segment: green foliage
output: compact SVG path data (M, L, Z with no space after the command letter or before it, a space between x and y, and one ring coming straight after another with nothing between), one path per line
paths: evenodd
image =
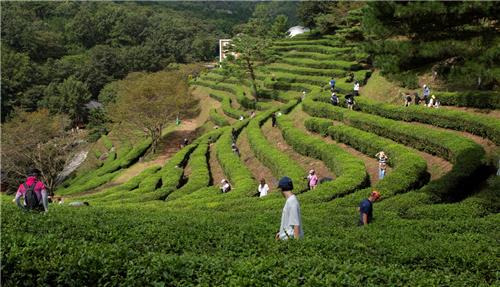
M250 146L258 159L271 170L276 178L280 178L284 176L288 176L293 180L295 192L299 193L305 191L307 188L307 184L304 178L306 171L286 155L267 141L261 129L261 125L270 118L272 113L276 111L275 109L262 113L250 122L247 129L247 133Z
M101 137L101 141L104 146L107 150L111 150L111 149L113 146L113 144L109 138L105 135L104 135Z
M500 109L500 93L492 91L488 92L484 91L463 91L461 92L434 92L438 100L440 101L442 105L446 105L466 107L471 107L487 109Z
M223 116L218 113L216 109L211 109L209 113L210 120L215 124L221 127L229 125L229 123L227 119Z
M409 107L402 107L389 104L375 102L369 99L361 98L357 100L357 106L364 112L375 114L388 118L410 122L415 121L445 128L468 132L479 136L487 138L498 144L500 143L500 121L490 118L492 117L478 115L465 112L443 109L430 109L426 107L413 105ZM444 97L439 93L435 93L440 101Z
M293 126L293 124L287 116L280 116L277 122L287 143L297 152L305 156L316 158L324 163L336 176L335 180L318 185L314 190L306 193L301 198L301 200L316 201L330 200L345 195L365 186L367 182L367 176L364 164L360 159L354 158L348 153L336 145L328 144L321 140L308 135Z

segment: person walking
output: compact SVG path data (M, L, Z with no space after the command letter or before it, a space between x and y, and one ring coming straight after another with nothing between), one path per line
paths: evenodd
M362 201L361 202L358 208L360 215L359 225L362 226L366 225L372 222L373 218L373 203L378 200L379 200L381 196L379 192L375 190L371 192L370 196Z
M285 176L286 177L281 178L278 184L278 187L281 191L282 196L287 200L282 211L281 223L279 231L275 235L275 240L287 240L292 238L297 239L303 238L304 234L303 229L301 218L300 204L293 192L293 183L290 178Z
M355 81L353 89L354 93L354 96L359 96L359 93L360 85L358 81Z
M30 168L27 173L28 175L26 181L19 186L14 200L19 208L26 210L36 210L48 212L48 194L45 186L42 181L38 179L41 173L38 169L34 168ZM21 197L23 197L23 203L21 203Z
M264 178L262 178L258 187L259 195L259 197L263 197L267 195L269 190L269 187Z
M275 127L276 125L276 114L274 111L271 116L272 123L272 127Z
M339 100L338 97L334 91L331 96L330 101L332 105L337 106L339 104Z
M378 158L379 162L379 178L380 180L384 178L386 173L386 166L388 159L387 155L383 152L385 151L381 151L374 155Z
M332 77L330 81L329 82L330 87L332 92L334 91L336 83L333 77Z
M309 175L307 177L308 182L309 190L315 189L318 183L318 178L316 174L314 169L313 169L309 171Z
M429 103L430 98L430 94L431 92L429 87L425 84L423 86L423 99L426 105Z

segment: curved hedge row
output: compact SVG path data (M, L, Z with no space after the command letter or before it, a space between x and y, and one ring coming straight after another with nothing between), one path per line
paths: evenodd
M439 131L407 123L403 123L373 115L365 114L336 107L327 104L315 102L310 98L304 101L303 107L306 112L313 116L324 117L337 120L342 121L352 126L386 137L390 138L396 141L428 153L434 154L446 159L453 163L453 169L439 180L433 181L424 187L425 190L438 195L444 200L453 200L461 197L465 191L467 186L474 183L473 178L483 164L485 152L482 148L471 140L461 137L451 132L443 131Z
M286 116L280 116L277 121L279 127L286 142L297 152L305 156L312 157L323 161L330 170L337 176L335 180L318 185L314 190L301 195L301 200L314 201L327 201L352 192L357 189L364 187L368 182L368 177L365 168L364 163L360 160L352 156L336 145L328 144L321 140L310 136L294 127L292 121Z
M250 146L257 158L272 171L276 178L280 178L284 176L290 177L294 183L295 191L299 193L305 191L307 188L307 184L304 178L306 171L294 161L267 141L261 129L261 125L270 117L275 110L269 111L259 115L248 124L247 133Z
M386 152L390 159L388 163L394 169L385 176L383 180L378 181L374 188L378 189L385 197L399 193L406 192L419 187L428 182L429 178L427 171L427 163L422 157L410 149L391 140L383 138L374 134L340 124L334 126L332 121L318 118L310 118L305 121L305 125L308 130L329 135L335 140L346 144L371 157L375 157L375 154L382 150Z
M226 83L215 83L210 81L204 80L199 80L195 83L198 85L210 88L214 90L222 91L227 92L233 94L236 98L237 102L243 107L247 109L256 109L256 101L247 97L242 93L246 92L238 87L238 86Z
M350 61L337 60L321 61L316 61L311 59L297 58L288 58L286 57L281 59L281 62L292 65L306 67L310 68L329 69L342 69L346 70L355 71L363 69L361 65L356 62Z
M276 46L270 47L274 50L280 52L292 51L292 50L304 52L314 52L326 54L334 55L346 52L351 50L351 48L339 47L325 46L321 45L299 44L291 44L293 45L281 46Z
M212 122L220 127L229 125L229 123L227 119L223 116L218 113L216 109L211 109L209 112L209 117Z
M229 129L227 132L223 133L215 145L215 151L217 159L222 169L233 187L231 193L247 195L249 196L254 194L255 186L257 186L257 182L248 168L243 164L238 156L233 152L231 147L232 139L231 131ZM243 128L248 124L249 120L245 120L237 123L233 126L237 133L240 133Z
M472 91L466 92L439 92L437 91L432 93L435 95L442 105L458 106L463 107L471 107L487 109L500 109L500 93L491 91L487 92Z
M318 76L329 77L333 76L337 77L341 77L347 75L347 71L339 69L318 69L294 66L282 63L274 63L265 67L271 71L282 72L301 75L310 76Z
M299 39L298 37L302 35L298 35L291 39L290 39L274 41L273 44L274 46L287 47L285 46L307 45L312 46L317 45L324 46L337 47L342 45L342 43L334 39L319 39L311 40Z
M491 117L478 115L465 112L443 109L431 109L426 107L413 105L409 107L402 107L384 103L380 103L364 98L357 99L357 105L362 111L388 118L410 122L414 121L428 124L444 128L468 132L483 137L488 138L496 144L500 146L500 120Z

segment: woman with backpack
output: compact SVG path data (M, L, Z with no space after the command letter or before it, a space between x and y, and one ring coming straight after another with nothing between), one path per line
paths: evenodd
M37 180L40 175L40 171L35 168L30 168L28 171L28 176L25 182L20 185L18 189L15 197L15 201L18 207L24 210L36 210L48 212L48 194L45 185L41 181ZM22 196L24 200L22 205L20 200Z

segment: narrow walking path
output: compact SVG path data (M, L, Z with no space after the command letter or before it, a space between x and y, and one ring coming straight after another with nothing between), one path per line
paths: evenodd
M216 156L215 143L211 143L209 147L209 167L212 179L212 185L219 185L222 179L226 178L222 169L218 161Z
M240 151L241 159L244 164L252 173L257 180L258 181L263 178L264 178L269 186L270 190L276 189L277 185L277 179L273 175L270 169L261 163L255 156L249 145L246 129L244 129L238 137L237 141L237 145ZM256 191L257 193L257 186Z
M316 171L318 178L328 177L335 178L335 176L322 161L315 159L310 157L304 156L294 151L293 148L288 145L284 139L279 128L271 126L271 122L269 119L261 128L266 138L269 142L287 155L301 166L303 167L306 172L312 169ZM304 177L308 175L305 173Z

